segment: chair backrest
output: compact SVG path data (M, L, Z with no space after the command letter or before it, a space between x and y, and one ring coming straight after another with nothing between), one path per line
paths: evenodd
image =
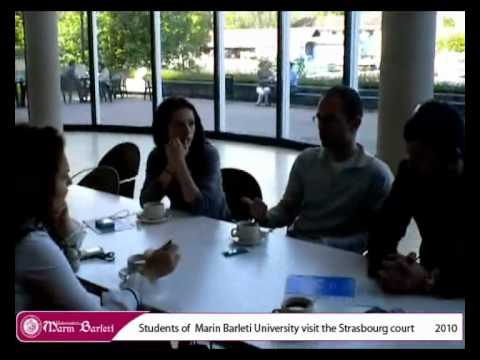
M121 78L115 78L111 79L111 82L112 88L116 89L120 89L121 87Z
M108 166L114 168L118 173L120 181L120 195L132 198L134 197L135 178L138 174L140 163L140 151L136 144L125 142L115 146L105 154L99 162L99 166Z
M241 198L245 196L251 198L258 198L262 199L262 191L256 179L249 173L243 170L232 168L221 168L223 187L227 203L231 212L232 219L236 221L245 220L251 218L248 206L241 201Z
M118 195L120 188L120 181L118 173L114 168L107 166L99 166L86 175L78 184L79 185L90 188L96 190Z

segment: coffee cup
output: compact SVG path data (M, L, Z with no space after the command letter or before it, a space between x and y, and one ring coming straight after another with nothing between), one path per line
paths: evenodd
M145 257L143 254L136 254L130 256L127 261L127 270L128 274L138 273L142 273L146 262Z
M231 230L231 236L237 238L239 243L250 244L254 244L260 241L263 235L258 224L250 221L241 221L237 223L237 227Z
M290 297L285 300L282 304L281 308L275 309L271 312L276 313L309 313L313 312L314 308L314 303L311 299L304 297Z
M149 202L144 204L142 216L143 217L147 219L154 220L159 219L165 216L166 210L164 204L161 202Z
M145 259L145 255L143 254L135 254L130 256L129 256L127 260L127 266L124 268L120 270L119 274L120 278L124 281L126 281L130 275L132 275L136 273L143 274L144 269L146 261Z

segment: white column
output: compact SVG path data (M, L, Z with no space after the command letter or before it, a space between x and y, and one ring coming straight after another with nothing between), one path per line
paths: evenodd
M224 61L225 57L224 44L224 13L225 12L221 11L216 12L218 28L217 29L216 40L218 49L216 62L218 65L216 71L218 71L219 81L219 88L218 92L219 96L219 112L220 126L219 131L226 131L226 108L225 97L226 93L225 88L225 74Z
M97 12L92 10L92 23L91 25L93 34L92 39L93 68L91 70L93 74L93 78L95 97L95 103L94 103L96 115L96 123L100 125L102 121L101 116L101 110L100 101L101 103L99 88L99 71L98 48L98 40L97 17Z
M29 113L29 123L39 127L50 126L54 127L60 131L63 131L61 95L60 84L60 72L58 44L57 15L55 11L24 11L27 86Z
M162 87L162 81L163 83L162 75L161 52L161 17L159 11L153 11L154 33L153 32L154 39L154 49L153 47L155 62L156 84L155 83L156 89L156 97L155 102L157 106L161 103L163 98Z
M436 18L436 12L411 11L413 12L382 12L382 54L380 70L378 129L377 156L383 160L396 172L399 163L405 155L405 146L403 138L403 128L415 107L420 103L433 98Z
M282 36L282 53L281 55L283 59L282 78L283 78L282 89L283 89L282 100L282 131L283 133L281 134L283 138L290 138L290 123L289 119L290 111L290 58L289 53L290 47L289 16L289 12L285 11L281 11L282 23L282 30L281 28Z
M351 43L349 48L350 52L350 56L349 71L350 73L348 86L358 91L358 73L359 51L359 42L360 20L360 16L361 12L357 11L351 11L351 24L350 29L345 29L345 31L350 31L350 39Z

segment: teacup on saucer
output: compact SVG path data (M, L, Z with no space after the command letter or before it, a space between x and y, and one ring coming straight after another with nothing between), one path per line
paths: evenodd
M143 219L148 220L158 220L164 218L166 214L166 210L165 205L161 202L148 202L143 205L143 210L139 216Z
M239 245L251 246L257 244L263 240L267 233L263 232L258 224L250 221L241 221L237 223L237 227L231 230L231 235L235 244Z

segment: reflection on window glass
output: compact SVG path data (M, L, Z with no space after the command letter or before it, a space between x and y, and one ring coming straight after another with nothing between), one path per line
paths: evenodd
M91 117L90 94L89 70L88 21L86 12L68 11L63 12L58 12L58 38L60 73L60 83L62 102L64 107L63 116L63 120L64 124L73 124L90 125L92 122Z
M312 118L315 113L320 96L330 87L342 83L343 71L344 41L344 13L337 11L323 11L303 12L290 12L290 27L289 31L290 43L289 53L290 57L290 107L289 111L290 119L290 132L287 138L298 141L315 144L320 142L317 128Z
M163 97L176 96L185 97L194 105L198 112L205 130L214 130L214 75L213 12L203 11L161 11L161 32L162 88Z
M226 77L225 81L226 99L226 131L234 133L274 137L276 129L276 110L275 106L277 97L276 78L277 44L277 13L270 11L244 12L225 12L225 27L224 38L225 56L224 63Z
M22 12L15 12L15 123L21 123L28 122L28 99L26 89L26 70L25 57L24 36L23 17Z
M100 109L100 123L106 125L135 126L151 126L152 120L152 85L150 13L146 11L139 12L129 11L110 11L108 12L97 12L98 50L98 81Z

